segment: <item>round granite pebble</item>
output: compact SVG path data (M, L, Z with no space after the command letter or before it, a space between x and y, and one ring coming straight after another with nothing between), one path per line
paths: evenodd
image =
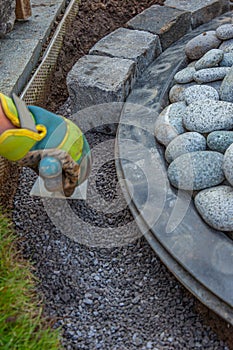
M205 53L212 49L218 48L222 41L218 39L216 35L215 31L207 31L195 37L188 42L185 47L185 52L188 58L192 60L200 59Z
M194 67L187 67L183 69L175 74L174 79L176 82L181 84L188 83L193 81L193 76L196 71Z
M207 133L218 130L228 130L233 128L233 104L228 102L222 101L218 101L207 99L206 100L202 100L191 103L187 108L185 113L183 117L183 122L186 129L191 131L195 131L201 133Z
M196 152L188 153L183 154L177 158L169 165L168 170L168 177L172 185L177 188L185 190L199 190L218 185L225 179L222 167L223 165L223 155L220 153L212 151L200 151Z
M218 64L223 58L224 54L223 50L217 49L213 49L209 51L195 63L195 69L197 70L214 67L218 65Z
M224 101L233 102L233 67L227 69L229 69L229 71L223 80L221 85L220 92L220 99Z
M223 171L224 171L225 176L229 183L233 186L233 151L233 144L231 144L226 151L224 155Z
M210 189L206 189L199 192L196 196L194 201L197 209L204 221L214 228L218 230L225 231L233 231L233 188L230 186L218 186Z
M228 39L230 40L223 41L221 45L219 46L219 50L220 49L227 53L233 52L233 39Z
M196 82L200 84L202 83L206 83L223 79L226 76L230 69L230 67L213 67L215 68L210 68L202 69L197 71L193 74L193 78Z
M224 53L224 54L223 58L219 64L220 67L231 67L233 64L233 52L229 52L231 53Z
M164 109L160 114L157 119L155 125L155 136L157 140L157 141L166 146L177 136L185 131L183 127L183 115L185 112L186 108L187 108L185 103L183 102L176 102L178 103L171 104Z
M198 133L194 132L187 132L178 136L170 142L166 149L165 153L165 157L166 159L169 163L171 162L178 157L183 154L198 151L202 151L206 150L206 140L204 136Z
M219 95L217 91L212 87L207 85L194 85L184 90L184 97L185 101L188 105L198 100L199 101L205 99L219 100Z
M221 40L227 40L233 38L233 24L229 23L228 24L224 24L220 26L216 29L216 36Z
M229 146L233 143L233 131L227 131L221 130L223 131L215 131L210 133L207 138L207 144L208 146L211 150L223 153L225 153L225 152Z
M173 85L169 92L169 100L171 103L180 102L178 101L183 101L185 100L184 96L184 92L186 88L191 87L189 86L197 85L196 82L190 82L192 83L181 84L177 84Z

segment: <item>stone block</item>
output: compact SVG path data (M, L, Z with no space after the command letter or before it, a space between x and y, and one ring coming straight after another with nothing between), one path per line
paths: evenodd
M15 19L15 12L16 0L0 0L0 37L5 35L7 33L12 30L14 25Z
M158 35L155 35L144 31L132 30L124 28L119 28L96 43L92 48L89 53L96 55L105 55L111 57L115 57L127 59L130 59L136 62L137 70L139 74L144 71L144 70L162 51Z
M73 113L77 111L88 107L94 105L113 102L123 102L126 98L131 90L135 80L136 65L134 61L125 59L94 55L87 55L79 59L68 74L67 79L67 85L71 101L72 109Z
M196 28L200 25L208 22L214 18L229 10L229 4L228 0L166 0L165 4L180 10L187 11L191 12L191 16L192 28Z
M172 7L164 6L154 5L144 11L136 16L134 18L127 22L127 27L132 29L139 30L147 31L151 33L159 35L163 51L164 50L187 33L191 27L191 13L186 11L180 10Z

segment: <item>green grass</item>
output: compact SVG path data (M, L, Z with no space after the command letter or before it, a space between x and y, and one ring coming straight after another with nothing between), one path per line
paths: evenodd
M0 209L0 350L54 350L61 349L59 338L59 330L52 329L42 316L42 307L35 290L35 279L32 273L30 264L23 259L17 249L16 243L16 239L10 226L10 221L4 217Z

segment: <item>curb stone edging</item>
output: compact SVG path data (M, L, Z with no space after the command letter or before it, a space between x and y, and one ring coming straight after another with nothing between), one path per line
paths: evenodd
M92 105L115 101L124 102L135 84L137 78L141 75L154 59L158 57L166 49L183 36L199 25L207 22L230 10L230 4L228 0L184 0L166 0L164 6L154 5L144 11L136 16L126 24L128 30L132 30L135 35L132 34L120 39L120 35L126 33L126 29L120 28L106 36L94 45L86 56L77 61L67 76L67 85L71 101L72 113ZM91 62L89 55L97 54L103 57L107 56L115 60L109 60L105 70L106 75L104 85L98 84L101 80L101 61L89 63L86 67L83 60ZM118 70L121 77L121 93L114 97L115 91L111 88L112 80L111 72L114 71L118 74ZM122 58L136 63L136 75L134 70L130 71L125 68L124 74L122 74ZM139 52L137 46L134 53L132 47L132 37L134 37L133 42L137 43L137 33L139 46L142 34L144 32L144 42ZM154 50L148 40L149 34L154 34ZM120 42L123 41L124 48L122 53L120 50ZM89 71L98 71L99 73L92 76ZM113 46L119 44L119 51L114 50ZM84 95L89 96L86 102ZM126 87L130 81L129 88ZM143 57L150 57L144 60ZM84 64L83 69L79 68Z

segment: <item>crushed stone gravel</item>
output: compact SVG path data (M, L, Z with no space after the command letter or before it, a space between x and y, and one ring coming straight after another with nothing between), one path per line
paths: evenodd
M38 197L30 197L30 190L37 176L30 169L24 168L22 172L14 203L13 218L17 233L21 238L21 246L25 257L33 262L35 273L39 281L38 290L43 296L46 314L56 320L54 327L62 327L62 344L66 350L93 349L129 350L140 349L166 350L191 349L226 350L230 349L224 338L213 331L211 327L196 308L196 300L175 278L163 264L134 225L130 243L112 247L95 247L75 241L54 225L46 210L46 201ZM116 174L114 163L110 161L96 171L96 186L105 199L111 202L115 198L116 186ZM96 220L91 229L93 234L98 227L102 227L100 223L103 213L96 216L94 210L86 211L85 203L78 200L70 204L72 209L84 216L84 220L93 221L93 214ZM105 140L110 137L99 132L87 137L91 145ZM128 209L120 210L121 214L122 226L132 221L132 217ZM111 223L105 220L105 227L117 226L117 219ZM99 203L94 201L95 206Z

